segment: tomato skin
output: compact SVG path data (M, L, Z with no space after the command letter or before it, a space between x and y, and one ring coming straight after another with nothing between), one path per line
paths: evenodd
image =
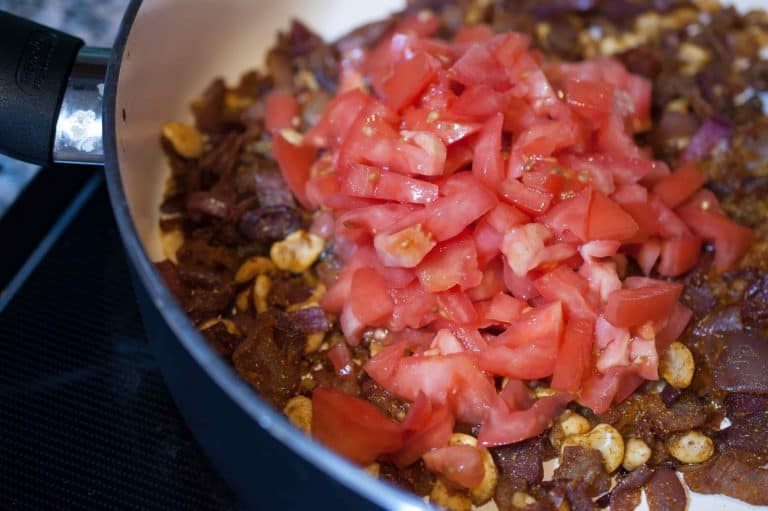
M453 445L433 450L423 455L424 462L429 470L441 474L449 480L466 488L474 488L482 482L484 475L484 470L482 457L478 448L467 445Z
M355 271L351 283L350 296L348 300L356 317L364 324L373 326L391 315L394 305L390 295L386 283L376 270L372 268L363 267Z
M392 172L385 171L378 168L359 164L354 164L350 169L343 185L343 190L352 196L389 200L408 203L427 204L436 200L438 195L438 189L436 185L425 181L408 177Z
M659 355L663 354L669 346L680 337L684 331L693 314L692 310L677 301L666 324L656 335L656 348Z
M535 401L528 387L523 381L509 378L499 394L500 398L508 407L512 411L529 409Z
M305 208L311 208L311 204L307 198L305 187L310 175L310 169L316 158L317 150L313 147L304 145L296 146L283 137L281 133L276 133L272 141L272 151L279 166L283 177L286 183L294 195Z
M594 300L590 300L589 284L584 278L565 266L560 265L532 282L543 299L552 301L561 300L567 317L595 319L596 313Z
M425 230L431 233L437 241L443 241L459 234L471 223L493 208L498 203L495 195L482 185L469 173L460 173L450 177L451 182L457 183L459 189L449 195L439 198L425 209L425 217L424 226Z
M483 276L478 267L477 254L473 240L467 233L437 245L422 261L416 270L417 277L425 289L431 292L438 292L445 291L457 285L464 290L477 286L481 281Z
M488 119L481 129L474 149L472 171L478 180L492 187L498 186L503 178L503 163L501 153L501 141L503 116L500 112Z
M418 51L413 56L404 58L395 64L391 72L377 87L378 91L390 108L395 111L399 111L418 97L432 79L441 65L435 58L423 51Z
M265 125L270 134L283 129L293 127L293 120L299 115L299 106L293 94L285 92L275 92L268 95L265 102Z
M632 238L638 231L639 227L631 215L622 209L619 205L596 190L593 190L591 200L587 223L587 230L586 234L588 240L614 240L623 241Z
M618 389L623 368L615 368L603 374L599 373L594 373L584 380L577 400L579 404L591 409L596 414L605 412L610 406Z
M698 208L694 205L687 205L677 210L679 215L695 234L714 245L715 251L715 267L719 270L725 269L736 263L746 252L754 241L754 234L752 230L739 225L722 215Z
M663 178L653 186L653 193L661 199L668 207L673 208L677 207L693 195L706 181L706 177L701 173L692 165L685 165L675 170L672 174Z
M702 243L700 238L693 236L682 237L684 238L663 240L661 243L660 258L660 263L658 267L658 271L660 275L675 277L682 275L690 270L694 268L699 258Z
M526 213L533 215L543 213L548 210L553 199L552 194L545 192L526 186L516 179L509 177L501 183L501 193L503 198L516 206Z
M367 401L333 389L319 388L312 393L312 437L343 456L362 465L371 463L380 455L397 451L402 446L403 436L400 426L386 417L381 411Z
M656 281L652 284L634 289L621 289L611 293L605 306L605 317L609 322L618 327L625 327L638 326L648 321L656 321L666 317L678 299L682 290L682 285L678 283L669 283L661 281Z
M454 418L447 406L433 405L422 392L421 392L411 406L405 419L401 425L404 432L403 448L392 456L394 462L399 468L403 468L417 461L421 456L430 451L448 445L454 426Z
M518 411L511 411L503 402L492 408L487 420L482 424L478 438L478 443L485 447L489 447L513 443L535 437L543 432L572 398L569 394L558 394L538 399L528 410Z
M582 318L574 318L567 323L555 366L551 382L551 388L558 391L576 394L580 390L581 382L591 369L592 361L592 339L594 328L594 320Z
M557 344L550 342L543 342L538 345L533 344L511 348L503 345L492 345L479 354L478 363L482 369L491 373L517 379L529 380L549 377L553 373L557 355Z

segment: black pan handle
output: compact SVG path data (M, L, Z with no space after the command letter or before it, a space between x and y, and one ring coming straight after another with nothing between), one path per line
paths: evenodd
M58 115L70 73L83 41L77 38L10 14L0 11L0 152L19 159L43 165L51 164L54 136Z

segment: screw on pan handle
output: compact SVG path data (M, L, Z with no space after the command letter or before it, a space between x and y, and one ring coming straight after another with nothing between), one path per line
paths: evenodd
M77 38L10 14L0 11L0 152L15 158L43 165L50 164L57 117L71 69L83 41Z

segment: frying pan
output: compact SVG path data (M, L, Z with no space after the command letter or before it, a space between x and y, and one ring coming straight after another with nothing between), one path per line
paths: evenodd
M78 39L0 12L0 152L41 164L60 163L104 164L112 206L130 264L135 289L147 334L168 386L184 418L210 459L248 509L307 509L311 508L413 510L430 508L424 501L368 476L354 466L303 435L250 388L217 353L211 349L169 293L151 262L163 258L156 235L158 209L167 172L158 139L160 127L167 121L189 118L188 103L217 75L233 80L242 72L259 64L277 29L286 28L291 17L298 16L326 39L332 39L361 24L381 18L403 6L403 0L337 0L330 2L315 0L132 0L126 11L112 51L84 48ZM722 497L696 498L691 505L697 509L750 509L747 505ZM760 6L764 0L745 0L737 4Z

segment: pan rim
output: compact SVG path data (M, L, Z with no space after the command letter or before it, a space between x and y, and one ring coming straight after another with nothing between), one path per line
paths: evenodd
M210 347L166 288L140 241L128 204L120 173L117 139L117 93L124 52L135 20L144 0L131 0L125 11L113 48L107 71L103 104L105 167L107 185L117 226L128 257L141 282L156 308L178 341L201 368L230 399L273 438L298 455L345 486L385 509L396 511L433 509L426 502L404 491L370 477L360 477L360 468L309 438L292 425L284 416L269 405Z

